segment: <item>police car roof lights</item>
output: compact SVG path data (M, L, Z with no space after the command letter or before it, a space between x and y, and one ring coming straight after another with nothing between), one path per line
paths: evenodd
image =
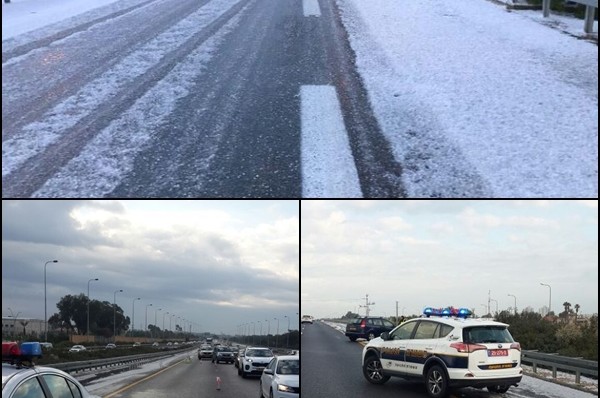
M16 342L2 342L2 361L21 366L29 363L32 367L34 364L34 360L42 357L42 349L39 342L24 342L20 345Z
M460 308L460 309L452 307L440 308L426 307L423 312L426 317L435 316L440 316L449 317L451 316L461 318L466 318L473 313L467 308Z

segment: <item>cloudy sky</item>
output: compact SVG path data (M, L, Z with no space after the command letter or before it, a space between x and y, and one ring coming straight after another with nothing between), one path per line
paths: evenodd
M90 282L90 298L113 303L115 290L125 290L115 296L117 302L131 319L134 299L140 297L135 303L135 328L141 329L148 310L148 323L168 326L170 313L200 325L192 328L196 331L235 333L239 324L255 322L257 335L261 326L265 335L269 326L274 334L279 320L280 332L287 328L289 318L291 329L298 329L299 295L299 222L298 201L2 201L2 316L20 313L19 317L44 318L44 263L57 258L58 262L47 265L47 287L48 317L57 311L56 304L60 298L68 294L87 294L88 281L94 277L100 280ZM178 318L172 318L173 330Z
M365 294L376 304L371 307L371 315L395 316L397 300L400 314L418 314L427 306L442 307L449 306L473 308L481 314L487 311L488 297L497 301L498 310L513 308L516 299L517 310L529 307L536 311L548 305L551 291L553 311L563 311L563 302L580 305L580 314L598 313L598 201L303 201L301 205L301 264L301 297L302 313L320 317L340 316L348 311L364 313ZM490 301L491 312L496 311L496 302Z

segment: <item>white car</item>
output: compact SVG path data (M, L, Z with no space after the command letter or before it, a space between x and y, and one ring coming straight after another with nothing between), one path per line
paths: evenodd
M76 352L85 351L87 350L85 346L81 345L75 345L69 349L69 352Z
M244 352L244 356L240 358L240 365L238 368L238 375L240 375L244 378L248 375L261 375L263 371L274 357L273 353L269 348L259 347L247 347Z
M503 393L521 381L523 372L521 366L521 345L514 341L508 330L508 324L482 319L468 319L470 310L449 308L441 310L426 307L423 317L408 320L389 332L382 333L380 337L373 339L363 348L362 361L364 377L373 384L382 384L388 381L392 376L420 380L425 384L428 395L432 398L446 397L450 389L462 387L487 388L490 392Z
M308 323L313 324L313 317L309 315L303 315L302 318L301 323Z
M261 398L265 397L274 398L295 398L299 397L299 377L300 367L299 356L280 356L273 358L269 364L262 373L260 383L260 394Z

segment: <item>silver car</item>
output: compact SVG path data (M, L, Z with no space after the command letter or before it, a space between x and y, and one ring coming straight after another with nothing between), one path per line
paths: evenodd
M20 348L16 342L3 342L2 387L2 398L48 398L72 396L84 398L100 398L89 393L82 384L69 374L57 369L50 367L34 366L35 358L41 357L42 352L40 343L23 343Z

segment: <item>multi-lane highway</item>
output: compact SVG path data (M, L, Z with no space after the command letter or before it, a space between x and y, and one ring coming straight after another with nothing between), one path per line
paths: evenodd
M348 181L358 181L344 127L347 123L360 146L359 175L370 175L365 192L398 196L402 192L397 180L382 172L392 156L380 136L351 57L351 51L333 1L182 0L148 0L31 42L16 39L3 44L3 197L111 196L134 197L294 197L327 195L327 190L338 183L341 196L361 196L360 188L344 181L332 181L329 166L348 167ZM347 159L335 152L340 148L347 152Z
M423 384L393 378L384 385L372 385L363 378L361 367L361 354L363 345L360 341L352 343L344 334L322 322L316 322L312 324L303 324L301 340L302 347L301 378L304 397L317 398L335 397L354 398L396 398L400 396L404 398L427 398ZM595 395L525 376L518 387L512 387L503 397L533 398L591 398ZM452 397L473 398L485 398L498 396L487 391L469 388L453 392Z
M259 394L259 377L243 378L237 375L237 370L232 364L214 364L209 360L200 361L192 350L190 356L165 367L158 371L135 380L131 378L128 383L117 390L107 394L103 394L103 398L134 398L195 397L210 398L216 397L223 398L256 398ZM217 376L220 380L220 389L217 388Z

